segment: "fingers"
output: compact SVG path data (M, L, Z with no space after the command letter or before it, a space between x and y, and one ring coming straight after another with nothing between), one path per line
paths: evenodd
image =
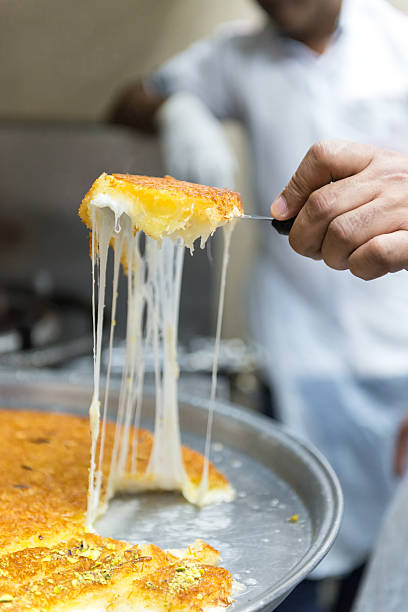
M364 280L372 280L380 277L390 272L394 272L408 268L408 231L404 230L400 230L392 233L379 235L373 238L355 250L350 256L348 260L348 266L352 274Z
M308 199L312 192L328 184L333 181L349 177L364 170L372 160L374 152L373 147L340 141L328 141L315 144L310 148L293 177L280 195L273 203L271 207L271 215L279 219L286 219L296 215Z
M390 195L388 198L378 198L373 201L345 213L334 218L328 226L321 248L321 256L327 265L338 270L343 270L349 268L349 258L354 251L378 235L391 233L403 229L408 230L408 220L401 215L401 210L396 197L393 201Z
M368 146L340 141L329 141L316 144L310 149L286 188L271 206L272 217L282 220L296 216L289 238L291 245L298 253L316 259L323 259L330 266L336 269L349 269L354 275L366 280L377 278L389 272L394 272L408 267L408 156Z
M405 470L407 457L408 447L408 416L402 423L398 433L395 450L394 461L394 471L397 476L402 476Z
M336 219L349 210L357 209L374 198L376 194L376 183L363 173L344 179L335 183L331 183L313 192L307 200L297 217L290 234L290 243L294 250L303 255L316 259L321 259L322 255L321 251L325 236L331 223L338 223Z

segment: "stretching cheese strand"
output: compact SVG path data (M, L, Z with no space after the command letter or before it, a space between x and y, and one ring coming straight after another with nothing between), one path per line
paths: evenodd
M203 470L199 478L192 481L184 467L181 455L181 439L179 426L177 390L178 382L177 339L180 293L185 242L192 248L191 236L197 237L197 232L201 230L202 244L215 227L242 213L234 193L182 183L182 205L188 204L188 219L184 226L185 236L181 227L179 210L174 224L169 213L171 207L166 199L166 232L162 221L146 217L146 207L152 200L159 211L163 191L152 197L151 188L159 180L161 189L170 190L171 197L176 198L178 182L173 179L151 179L147 177L128 177L124 175L101 176L85 198L81 210L81 216L90 223L93 234L93 270L98 262L98 312L94 311L93 317L96 322L94 358L95 369L94 380L95 388L91 407L92 451L87 526L91 530L96 517L104 510L107 501L117 491L151 489L180 490L188 500L199 505L234 498L233 489L227 484L214 486L209 477L209 458L226 276L232 223L225 234L219 305ZM104 434L108 403L111 354L114 332L119 262L120 257L125 264L128 277L128 308L125 358L116 421L116 432L105 499L101 500L101 468L104 450ZM137 433L141 417L145 363L145 353L152 350L155 371L156 403L153 447L147 467L142 474L137 469ZM107 255L109 244L113 244L115 253L107 379L105 389L101 436L99 420L100 404L99 394L103 313L105 294ZM126 177L132 189L142 187L137 193L137 208L132 210L132 201L125 201L124 195L129 196L123 182ZM136 220L143 223L144 229L153 236L147 235L143 255L140 244L141 233L135 227ZM204 232L203 211L211 221ZM119 186L119 196L115 200L115 188ZM196 190L199 197L195 200L191 196ZM172 236L173 241L165 237L165 233ZM96 461L99 440L99 457ZM97 186L102 181L103 189Z

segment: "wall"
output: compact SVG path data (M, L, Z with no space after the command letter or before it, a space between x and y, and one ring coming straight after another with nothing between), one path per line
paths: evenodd
M3 0L0 4L0 47L3 60L0 65L0 81L2 85L0 100L0 116L96 119L102 117L114 91L128 79L151 70L165 59L198 38L211 32L216 24L231 19L252 17L258 14L250 0L150 0Z
M131 77L150 70L170 55L180 50L188 43L210 32L216 24L231 19L260 17L252 0L33 0L1 0L0 5L0 79L1 87L0 116L11 116L95 119L102 117L112 94L118 86ZM408 0L393 0L395 4L408 10Z
M391 3L398 8L406 12L408 12L408 0L391 0Z

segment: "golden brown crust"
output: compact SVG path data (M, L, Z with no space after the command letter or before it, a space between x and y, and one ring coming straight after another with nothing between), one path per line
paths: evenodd
M45 547L30 548L0 557L0 605L15 611L38 609L42 611L68 609L92 601L107 603L112 600L116 605L126 602L129 606L142 607L153 604L155 610L202 610L203 606L229 605L232 579L227 570L210 565L219 558L213 549L207 552L204 544L199 541L192 547L186 550L180 558L153 545L135 546L91 534L84 534L83 536L60 542L57 546L49 548Z
M241 195L239 193L231 190L178 180L168 175L161 177L155 177L139 175L121 174L113 174L112 176L119 180L132 184L136 190L142 193L146 190L153 190L158 194L162 193L167 195L172 194L176 201L182 198L203 200L215 208L221 218L225 219L229 218L234 207L238 208L243 212Z
M100 598L117 603L124 598L134 605L154 599L158 610L201 610L204 603L222 605L228 599L231 587L231 576L226 570L209 566L218 560L218 552L200 541L186 551L183 561L153 545L138 547L83 532L87 495L90 437L88 419L66 415L0 409L0 426L3 436L0 451L0 608L15 610L68 610L75 604ZM138 474L144 474L151 453L153 437L147 430L138 430ZM203 457L191 449L182 448L186 471L194 482L198 482L203 466ZM103 471L107 474L114 435L114 424L107 423L105 461ZM226 479L211 465L210 472L210 486L215 488L227 485ZM183 573L183 566L194 568L185 571L186 583L174 578Z
M242 200L238 192L178 180L169 176L157 177L123 174L108 175L103 173L93 184L83 200L79 211L79 215L88 228L92 229L92 220L91 205L113 208L112 201L118 206L117 210L125 210L130 217L134 228L140 229L157 240L166 236L181 237L185 240L186 245L191 247L195 239L199 237L207 238L218 227L243 214Z
M230 190L202 185L178 180L168 175L161 177L155 177L140 175L123 174L117 173L110 175L104 173L94 182L91 188L84 198L78 214L86 225L91 229L91 219L89 205L96 192L104 185L114 188L120 188L121 184L132 188L132 193L142 195L153 195L157 198L172 196L176 205L182 201L189 203L195 200L205 202L217 212L221 219L228 219L235 208L243 214L242 200L239 193Z

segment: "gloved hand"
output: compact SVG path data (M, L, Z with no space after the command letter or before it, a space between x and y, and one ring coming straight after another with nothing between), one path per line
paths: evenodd
M166 173L180 180L185 180L217 187L233 188L236 160L224 133L222 126L201 100L192 94L180 92L170 96L160 107L156 116L160 132L163 157Z

